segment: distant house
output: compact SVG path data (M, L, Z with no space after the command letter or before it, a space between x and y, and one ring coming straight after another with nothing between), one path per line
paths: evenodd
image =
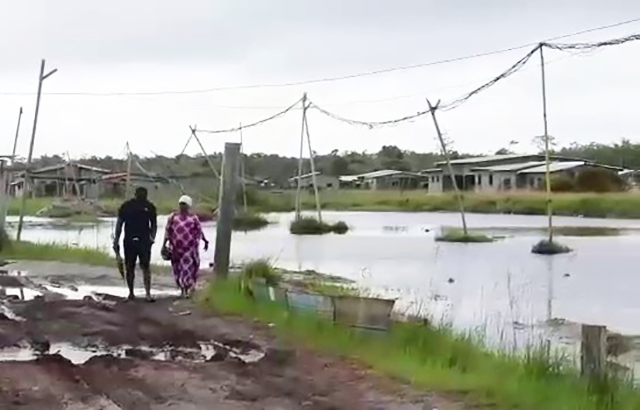
M453 178L447 166L445 162L436 163L434 168L420 172L428 178L428 191L433 194L452 190L454 177L460 190L481 192L517 189L538 189L543 187L546 171L545 156L540 154L532 155L499 155L452 160ZM615 167L578 159L558 156L550 156L550 172L556 175L561 174L575 176L584 169L591 168L601 168L619 172L622 168Z
M377 190L378 189L415 189L424 187L427 180L426 176L418 173L395 170L381 170L357 175L341 176L340 179L341 186L345 187Z
M78 196L90 198L96 198L99 194L99 183L104 175L111 174L110 170L90 166L74 162L69 162L30 171L31 186L25 187L32 196L38 197L47 196ZM16 196L21 196L25 186L24 171L15 176L10 186L10 194Z
M324 175L317 171L315 173L311 173L303 175L301 177L296 176L289 179L288 181L291 188L297 188L298 184L298 179L300 178L300 184L302 189L313 189L313 178L315 174L316 183L319 189L335 189L339 188L339 181L338 177Z
M113 173L102 176L98 184L98 192L99 196L105 196L120 197L126 193L126 190L128 175L125 171L118 173ZM134 174L132 173L130 177L130 183L132 187L144 187L150 192L157 190L163 185L169 183L168 179L163 177L138 174Z

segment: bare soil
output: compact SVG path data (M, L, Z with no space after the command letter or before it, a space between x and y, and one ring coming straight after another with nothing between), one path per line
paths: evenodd
M323 355L285 344L273 337L269 329L247 320L222 316L199 310L191 302L168 297L158 299L156 303L135 302L128 303L107 297L102 302L45 297L31 300L2 300L3 312L0 316L0 409L67 410L100 409L112 410L271 409L428 409L451 410L467 408L461 404L422 392L417 392L402 384L374 374L359 364L340 358ZM87 360L79 361L65 353L57 354L54 347L60 344L97 352ZM196 352L201 343L216 343L216 353L206 360ZM172 351L195 351L192 357L182 354L163 360L152 357L155 352ZM235 353L258 353L258 361L243 361ZM37 352L37 357L22 361L17 361L19 352ZM112 349L124 347L127 351L123 357L113 353Z

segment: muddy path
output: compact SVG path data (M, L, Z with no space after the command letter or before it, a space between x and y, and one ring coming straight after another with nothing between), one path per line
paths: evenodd
M466 408L460 404L411 390L405 386L373 374L357 364L286 345L274 338L269 329L247 320L225 317L197 309L192 303L158 291L157 303L134 302L128 304L112 294L94 291L114 289L121 292L112 276L103 284L97 271L87 275L68 274L72 267L57 266L57 273L33 270L28 272L0 271L0 286L5 292L0 298L0 409L104 410L217 409L431 409L449 410ZM22 286L24 299L16 288Z

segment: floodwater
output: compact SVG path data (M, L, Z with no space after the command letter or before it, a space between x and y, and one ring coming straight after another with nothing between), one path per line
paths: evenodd
M515 338L524 328L528 334L551 317L573 322L605 325L611 330L630 335L640 335L640 221L556 217L555 226L589 226L623 228L621 236L593 237L559 237L560 242L574 249L573 253L551 257L530 254L531 246L544 237L545 216L531 216L471 214L467 216L469 227L505 237L496 242L485 244L438 243L433 240L443 227L459 226L459 215L450 213L324 212L323 217L327 222L344 221L352 228L347 235L295 236L288 233L288 226L293 214L267 214L273 223L262 231L233 234L232 259L234 263L266 257L282 268L318 271L342 276L354 280L359 285L399 299L397 309L428 314L433 318L446 320L463 329L477 329L505 340ZM28 218L22 237L30 241L63 243L109 249L115 220L105 219L100 224L64 226L54 225L44 218ZM205 224L205 232L214 247L215 224ZM207 266L213 259L213 249L202 254L202 265ZM159 245L154 248L154 260L160 264ZM563 332L572 332L570 328L564 327Z

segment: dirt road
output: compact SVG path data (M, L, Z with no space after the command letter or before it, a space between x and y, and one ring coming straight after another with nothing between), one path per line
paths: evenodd
M246 320L219 316L209 312L198 311L191 303L166 295L152 304L142 302L126 303L106 294L98 295L99 301L83 295L85 284L102 284L98 270L83 274L73 271L81 268L57 264L39 272L33 264L27 276L10 272L0 272L0 285L8 292L2 299L0 318L0 409L60 409L71 410L94 409L114 410L271 409L431 409L447 410L462 409L462 405L411 390L405 386L373 374L357 364L284 345L273 337L269 329ZM27 283L25 300L18 300L14 286Z

